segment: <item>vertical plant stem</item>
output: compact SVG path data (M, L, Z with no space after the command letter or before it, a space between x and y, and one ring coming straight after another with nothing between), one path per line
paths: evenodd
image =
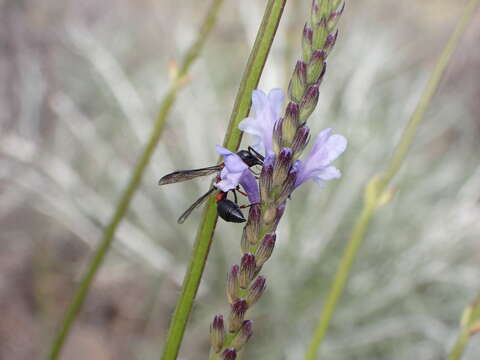
M167 117L176 99L177 93L185 82L185 78L191 66L198 56L216 20L218 12L223 0L213 0L202 25L198 37L189 49L183 59L179 69L172 81L171 85L160 106L160 110L151 133L149 140L140 156L126 188L117 205L111 220L105 229L102 237L84 276L63 319L60 329L54 340L48 356L48 360L54 360L58 359L66 339L76 319L89 291L93 281L105 258L111 246L118 226L126 214L132 199L141 182L143 174L158 143Z
M450 355L449 354L448 360L459 360L461 359L467 344L470 338L468 328L463 327L460 332Z
M213 195L207 202L198 231L190 263L185 276L181 292L171 322L163 352L162 360L173 360L177 357L194 300L198 289L209 252L217 220L216 203ZM268 0L260 27L257 33L256 39L248 60L236 98L223 144L227 148L233 151L238 149L241 139L241 133L238 127L239 122L248 115L251 105L251 93L257 86L266 61L282 15L286 0Z
M460 360L471 337L475 334L480 333L480 295L478 295L475 301L467 307L465 309L462 315L460 326L460 332L449 356L447 360Z
M355 257L365 237L369 225L377 207L388 195L385 191L403 163L415 137L418 127L423 120L425 112L430 104L432 98L436 91L460 39L473 16L476 8L480 0L469 0L464 9L463 14L457 26L453 32L438 60L433 72L411 117L390 160L382 174L372 177L365 188L365 195L363 208L356 222L351 236L343 255L328 294L317 326L312 337L308 350L305 356L305 360L313 360L317 359L318 350L328 330L335 309L342 294Z

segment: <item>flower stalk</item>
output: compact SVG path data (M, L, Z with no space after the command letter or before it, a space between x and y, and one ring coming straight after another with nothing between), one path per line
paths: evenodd
M460 360L469 341L471 337L480 332L480 294L463 312L460 324L460 331L456 341L448 358L448 360Z
M410 119L403 132L399 142L384 172L371 178L366 185L362 209L354 226L352 234L343 254L332 284L329 291L317 326L312 337L305 359L310 360L318 359L317 355L319 347L324 339L329 327L334 312L341 296L351 270L352 265L358 251L364 239L370 223L378 207L382 204L382 200L388 197L390 182L397 173L403 163L412 144L419 126L424 119L425 113L439 85L454 52L458 45L460 40L472 18L480 0L469 0L464 9L460 20L439 57L437 63L429 80Z
M189 70L199 55L216 21L217 15L224 0L213 0L202 23L198 36L183 58L172 80L170 87L162 101L159 112L147 143L139 158L135 168L126 187L121 196L111 220L105 228L101 239L86 272L79 285L67 310L59 330L54 339L49 351L48 360L55 360L59 357L65 342L90 290L92 284L112 244L118 227L127 212L131 202L141 182L144 172L159 141L167 118L175 102L178 93L185 84Z

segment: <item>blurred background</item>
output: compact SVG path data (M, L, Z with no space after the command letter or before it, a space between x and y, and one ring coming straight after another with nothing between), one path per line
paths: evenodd
M209 2L163 0L57 1L0 0L0 331L0 360L43 359L95 246L147 138L168 82L168 64L179 59L194 38ZM444 359L456 337L460 314L480 289L480 79L480 18L478 13L460 46L416 140L405 167L395 181L396 197L378 213L360 252L350 280L321 351L325 359ZM349 138L349 149L336 163L344 176L322 189L312 182L294 194L281 227L274 255L264 269L270 288L248 316L254 321L254 336L248 346L244 359L298 359L302 358L359 207L365 180L384 166L437 58L465 3L442 0L423 1L365 0L348 1L323 85L318 108L309 121L314 134L328 126ZM167 123L163 137L105 264L100 273L65 348L62 359L158 359L189 258L201 211L194 213L184 225L176 225L176 218L208 188L209 178L160 188L156 181L167 172L211 165L218 159L213 146L222 142L236 92L266 1L225 1L218 23ZM209 350L208 327L214 313L228 313L224 290L226 269L239 259L241 226L219 222L206 270L181 351L180 359L205 359ZM285 87L300 50L300 37L310 1L289 1L259 88ZM473 339L464 359L479 359L480 339Z

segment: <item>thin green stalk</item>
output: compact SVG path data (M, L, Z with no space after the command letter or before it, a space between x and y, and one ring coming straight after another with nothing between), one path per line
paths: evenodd
M198 289L209 252L217 220L216 203L214 197L211 197L206 205L198 231L190 263L184 279L180 296L177 302L176 308L171 321L162 357L163 360L173 360L177 357L194 300ZM241 133L238 127L239 122L248 115L251 105L251 93L257 86L278 26L285 4L287 0L269 0L252 50L249 57L236 98L229 124L223 143L225 147L233 151L238 149L241 139Z
M460 332L449 356L447 360L460 360L471 337L475 334L480 332L480 294L474 302L467 307L464 311L462 315L460 326L461 327Z
M216 20L218 12L223 0L213 0L208 11L196 40L189 49L182 60L181 64L160 106L160 110L149 139L139 159L126 188L117 205L111 220L105 229L103 235L85 274L66 313L59 330L50 349L48 360L54 360L58 359L66 339L75 321L89 291L90 287L112 244L118 226L126 214L132 199L141 182L143 174L158 143L167 117L176 99L177 93L185 82L186 75L199 54Z
M436 91L460 39L473 16L474 11L480 0L470 0L465 7L461 18L439 58L432 74L424 90L417 106L402 134L401 138L384 172L371 178L366 187L363 208L355 224L351 237L343 255L332 284L329 291L317 326L312 337L308 350L305 356L306 360L317 360L317 352L328 330L335 309L341 296L351 270L352 264L363 241L369 225L378 206L389 198L388 187L392 179L396 175L404 161L416 134L418 127L423 120L425 112L429 105Z

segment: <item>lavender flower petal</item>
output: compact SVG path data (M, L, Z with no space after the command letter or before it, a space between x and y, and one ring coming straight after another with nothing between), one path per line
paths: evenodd
M247 194L250 203L260 203L260 194L257 182L255 176L247 169L248 170L244 171L242 176L240 179L240 183Z
M224 156L224 163L225 165L220 174L221 181L215 184L216 187L225 192L236 188L240 183L246 192L251 203L256 203L260 202L260 198L259 189L254 175L250 172L249 168L237 154L230 151L229 150L217 145L216 149L218 153Z
M222 147L217 145L216 149L218 153L224 156L224 163L225 165L220 174L221 181L215 184L215 186L224 192L234 189L239 185L245 170L248 171L248 167L242 160L238 155Z
M284 100L284 94L282 89L272 89L267 96L262 90L254 90L252 94L252 99L253 109L255 113L254 117L249 117L240 122L239 129L254 136L254 143L253 147L258 151L267 154L273 153L272 142L272 136L275 123L278 121Z
M341 177L341 174L339 170L329 164L332 162L345 151L347 144L347 140L340 134L330 135L333 130L329 128L322 131L317 137L313 148L304 161L297 161L294 166L298 173L295 185L297 187L306 181L312 179L316 182L321 184L326 181Z

